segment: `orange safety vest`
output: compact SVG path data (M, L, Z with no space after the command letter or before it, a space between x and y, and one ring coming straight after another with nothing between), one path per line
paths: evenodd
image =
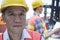
M33 40L41 40L42 39L42 35L39 33L35 31L29 30L27 30L30 35L31 35L32 39Z

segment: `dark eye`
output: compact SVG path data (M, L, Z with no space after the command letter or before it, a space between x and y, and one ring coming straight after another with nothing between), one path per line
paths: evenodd
M10 15L14 15L12 12Z
M9 16L14 16L14 14L12 13L10 13Z
M14 12L10 11L8 11L8 15L10 16L14 15Z
M20 13L20 16L26 15L24 13Z

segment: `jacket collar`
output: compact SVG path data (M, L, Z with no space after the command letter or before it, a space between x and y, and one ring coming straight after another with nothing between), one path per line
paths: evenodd
M31 37L25 28L23 31L21 40L24 40L24 38L31 38ZM4 33L4 34L3 38L4 36L4 40L10 40L7 29L6 30Z

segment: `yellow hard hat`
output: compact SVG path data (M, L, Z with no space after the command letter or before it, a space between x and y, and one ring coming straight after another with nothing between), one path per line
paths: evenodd
M25 1L26 0L4 0L2 3L1 8L3 9L9 6L22 6L26 8L27 10L28 8L28 7Z
M33 0L32 5L33 8L36 8L40 6L43 6L45 4L41 1L43 0Z

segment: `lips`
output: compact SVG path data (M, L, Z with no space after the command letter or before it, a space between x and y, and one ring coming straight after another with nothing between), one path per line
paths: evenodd
M13 25L13 27L22 27L22 25Z

